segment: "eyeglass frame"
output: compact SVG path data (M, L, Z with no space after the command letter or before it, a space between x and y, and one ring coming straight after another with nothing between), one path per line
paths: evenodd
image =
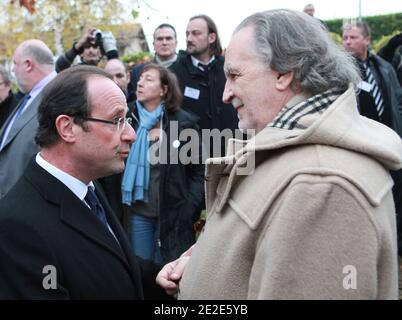
M113 120L108 120L96 118L88 117L87 117L82 120L86 121L90 121L104 123L108 124L112 124L116 126L117 133L118 132L120 132L124 130L127 122L131 127L132 123L132 118L128 117L124 117L117 118Z

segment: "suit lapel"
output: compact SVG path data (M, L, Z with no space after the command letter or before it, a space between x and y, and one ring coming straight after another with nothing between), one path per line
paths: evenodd
M40 93L41 94L37 95L31 103L23 113L14 123L9 133L5 142L4 147L8 145L15 137L28 123L32 118L36 117L39 104L41 100L42 94ZM4 125L2 129L3 129L0 135L1 137L3 134L3 132L17 111L19 106L22 101L21 99L21 101L18 105L14 110L14 112L10 115L8 119L7 124Z
M60 220L74 231L79 233L84 237L116 256L128 269L130 267L126 257L121 248L114 237L110 232L80 199L75 196L76 195L62 183L38 165L34 159L33 159L25 172L25 176L38 190L46 200L59 206L60 208Z
M122 261L127 268L128 266L128 262L119 245L119 244L111 233L90 210L84 203L68 190L70 194L66 193L62 199L60 205L60 218L62 222L81 234L84 237L110 252Z
M95 190L100 201L105 210L106 214L107 220L109 224L119 242L121 248L130 267L130 272L135 283L137 288L142 288L141 280L139 276L141 272L139 265L133 254L133 250L131 246L128 241L126 234L118 220L113 210L110 206L100 184L95 181Z

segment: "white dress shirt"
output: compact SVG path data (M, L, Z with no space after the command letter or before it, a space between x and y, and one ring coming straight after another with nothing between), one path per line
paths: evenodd
M192 56L191 57L192 63L194 66L202 71L206 71L207 70L203 70L203 69L199 64L199 63L204 64L199 60L197 59ZM210 60L208 61L207 65L208 65L213 61L215 60L215 56L212 56Z

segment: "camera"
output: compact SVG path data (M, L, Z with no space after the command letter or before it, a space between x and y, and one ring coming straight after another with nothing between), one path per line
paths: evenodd
M103 34L101 30L99 29L98 28L95 32L95 41L96 45L100 47L101 48L102 48L102 44Z
M94 37L95 43L101 50L102 54L106 54L108 52L113 50L117 51L116 45L116 41L113 35L110 31L102 31L98 28L95 32Z

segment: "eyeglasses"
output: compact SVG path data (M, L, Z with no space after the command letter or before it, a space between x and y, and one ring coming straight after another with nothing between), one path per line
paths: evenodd
M130 126L132 123L132 119L130 118L117 118L113 120L107 120L95 118L91 118L89 117L84 119L86 121L91 121L104 123L108 124L112 124L116 126L117 133L118 132L120 132L124 130L127 122Z

